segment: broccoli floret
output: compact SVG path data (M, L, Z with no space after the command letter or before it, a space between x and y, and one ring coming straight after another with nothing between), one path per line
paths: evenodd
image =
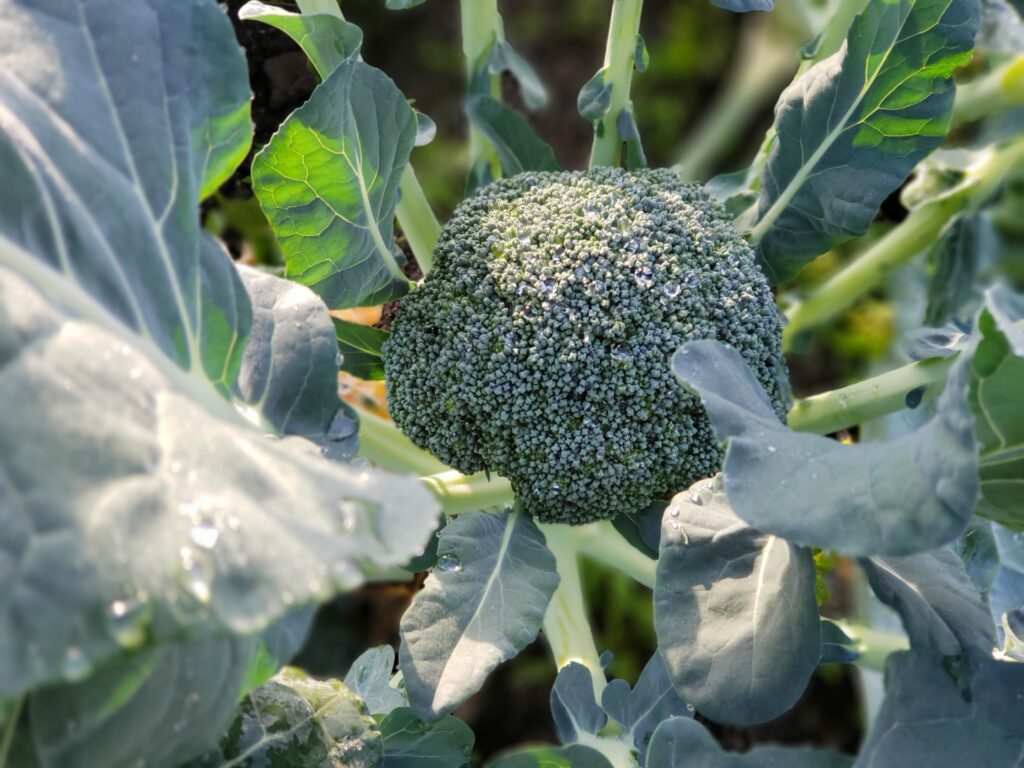
M462 203L444 228L435 252L435 267L423 284L402 300L383 351L389 408L395 422L415 443L466 474L486 469L508 478L525 509L544 522L583 523L641 509L654 498L665 498L720 469L721 453L699 399L681 388L669 367L672 355L686 340L718 339L739 351L771 397L780 417L786 411L780 316L750 247L737 234L723 211L699 185L684 184L668 169L629 172L603 168L584 172L525 173L493 183Z

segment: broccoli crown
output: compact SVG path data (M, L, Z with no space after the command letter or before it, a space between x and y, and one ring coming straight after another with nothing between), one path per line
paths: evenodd
M686 340L716 339L738 350L771 397L780 417L786 412L780 317L750 247L738 236L723 211L699 185L683 184L669 169L633 171L604 168L583 172L528 172L493 183L462 203L444 228L435 252L435 267L423 284L402 300L383 351L389 408L395 422L415 443L464 473L487 469L509 478L525 510L546 522L582 523L639 510L656 498L665 498L720 469L721 453L699 399L680 387L669 366L672 355Z

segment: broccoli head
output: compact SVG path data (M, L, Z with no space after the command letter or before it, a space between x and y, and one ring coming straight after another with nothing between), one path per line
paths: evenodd
M699 399L681 388L669 367L672 355L685 341L714 338L738 350L763 385L781 417L786 411L780 316L750 247L739 237L723 211L700 186L682 183L670 169L627 171L603 168L584 172L528 172L490 184L460 205L440 236L433 270L421 286L401 301L383 352L389 407L395 423L415 443L464 473L488 470L509 478L525 510L545 522L582 523L640 509L656 498L666 498L719 470L722 455Z

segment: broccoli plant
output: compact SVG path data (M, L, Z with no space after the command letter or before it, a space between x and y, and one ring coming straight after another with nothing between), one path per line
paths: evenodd
M456 711L540 635L551 650L551 745L523 744L485 759L492 768L575 766L597 768L1021 766L1024 746L1024 310L1019 191L1024 174L1024 19L1010 0L778 0L711 0L724 11L748 13L736 68L671 167L649 169L630 84L654 66L640 33L643 0L611 0L605 61L580 89L576 110L594 128L589 167L566 171L506 94L532 111L551 103L542 76L509 42L496 0L460 0L468 128L465 198L442 227L411 162L438 129L385 74L363 58L361 29L334 0L244 4L238 20L278 28L304 52L319 84L244 168L283 259L283 270L240 264L201 223L199 206L240 169L253 143L250 84L230 20L216 0L0 0L0 621L0 768L436 767L479 765L472 730ZM865 736L857 752L766 744L734 753L715 740L716 727L761 724L792 710L821 666L842 664L862 679ZM319 605L369 582L416 583L396 644L365 649L341 679L311 675L296 663ZM657 648L635 680L607 679L612 649L598 645L580 561L631 580L652 606ZM830 391L793 395L789 373L828 349L837 323L880 296L893 308L881 363ZM708 179L735 138L750 130L760 100L793 77L775 102L774 121L745 168ZM338 372L385 382L390 419L340 400ZM824 607L829 563L842 562L851 600ZM388 330L358 324L345 311L389 303ZM425 0L386 0L396 13Z

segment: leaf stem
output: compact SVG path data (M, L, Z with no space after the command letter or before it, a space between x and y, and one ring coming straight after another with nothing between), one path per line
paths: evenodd
M497 0L460 0L463 47L467 77L467 93L476 93L488 53L494 44L504 40L503 24L497 5ZM489 166L493 178L500 176L500 165L497 153L484 135L471 125L470 136L469 165L471 172L481 164ZM486 94L496 99L501 99L501 75L487 75Z
M958 86L953 109L953 120L956 124L971 122L1024 105L1024 56L1019 56L1005 62L991 71L966 84Z
M7 715L7 720L4 724L3 732L0 735L0 768L5 768L11 747L13 743L15 734L23 705L26 697L22 696L14 701Z
M592 633L584 601L577 558L577 552L572 532L568 526L556 524L538 524L545 536L549 550L554 554L561 581L552 598L543 621L543 631L552 652L558 670L574 661L580 663L591 672L597 702L607 683Z
M919 361L851 385L797 401L788 414L788 426L797 431L824 434L830 434L906 408L907 394L923 387L923 400L935 398L944 389L947 376L956 356L952 357Z
M850 637L854 640L856 648L860 656L854 663L863 668L884 672L887 657L892 653L909 649L910 645L906 636L876 630L866 625L837 621L836 624Z
M589 164L591 168L602 166L620 166L622 142L616 127L617 118L624 108L630 105L630 94L643 0L613 0L604 64L605 83L611 85L609 110L602 119L595 122L595 135Z
M396 207L396 217L425 278L433 268L433 250L436 245L441 229L439 222L432 209L410 162L406 167L400 179L400 199Z
M445 513L451 515L497 507L504 507L514 503L514 495L510 483L506 479L493 475L489 477L482 472L466 476L455 470L450 470L420 478L421 480L438 499Z
M389 471L429 475L451 469L428 452L418 447L407 437L392 422L377 415L356 407L360 423L359 435L360 439L359 455Z
M618 532L610 521L600 521L581 526L574 526L570 530L578 552L589 558L615 568L645 587L653 589L657 562L635 548Z
M908 261L930 244L956 216L977 209L1001 185L1008 175L1024 161L1024 139L1016 140L986 152L967 170L965 179L960 185L914 209L906 219L855 258L849 265L786 312L788 323L783 333L783 348L791 350L793 340L801 333L832 319L881 282L892 270Z

